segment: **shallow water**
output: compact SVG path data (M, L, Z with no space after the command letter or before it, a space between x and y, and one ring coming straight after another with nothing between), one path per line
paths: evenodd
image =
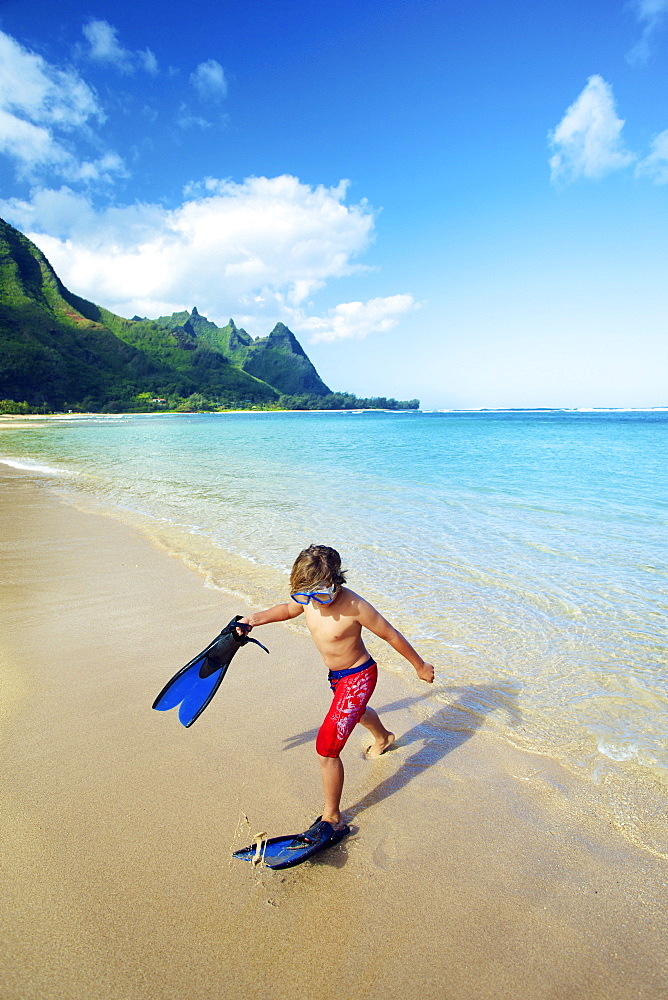
M668 853L663 815L668 775L668 676L665 647L668 487L668 412L604 412L535 411L444 413L254 413L83 419L2 431L0 457L77 503L111 512L133 523L206 575L209 582L263 606L285 598L289 568L298 550L315 541L340 549L351 586L365 595L436 665L438 680L458 692L462 730L489 727L517 745L557 759L581 773L599 790L616 824L655 853ZM383 665L418 685L410 666L371 642Z

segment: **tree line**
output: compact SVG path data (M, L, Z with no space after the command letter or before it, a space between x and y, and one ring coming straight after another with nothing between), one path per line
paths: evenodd
M158 397L148 392L142 392L131 399L113 400L98 408L94 399L88 397L80 402L65 403L58 411L51 410L46 403L29 403L25 401L0 400L0 414L16 415L89 412L113 413L172 412L223 412L229 410L344 410L365 409L414 410L419 408L419 399L403 401L385 397L358 397L352 393L342 392L330 393L324 396L306 393L291 395L281 395L277 400L269 402L257 402L247 399L236 399L222 395L208 396L196 392L187 397L172 394L164 397Z

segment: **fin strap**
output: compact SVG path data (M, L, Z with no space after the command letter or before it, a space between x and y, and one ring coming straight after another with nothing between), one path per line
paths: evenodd
M234 619L222 630L221 635L232 633L234 639L240 646L252 642L260 646L265 652L269 653L269 650L258 640L247 635L239 636L236 629L241 629L245 633L249 632L253 627L249 624L240 622L242 616L236 615Z
M246 637L244 642L251 642L256 644L262 648L265 652L269 653L269 650L260 642L256 639L250 637Z
M288 846L288 850L297 850L306 847L314 846L321 843L324 844L331 839L335 831L332 825L326 821L320 820L302 834L298 835Z

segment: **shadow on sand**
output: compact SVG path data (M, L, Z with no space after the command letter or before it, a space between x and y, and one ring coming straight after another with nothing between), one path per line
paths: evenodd
M521 718L518 702L519 685L505 679L494 685L470 686L432 690L420 696L405 698L378 708L379 714L405 709L437 694L455 699L400 736L381 759L390 763L395 750L417 743L423 744L415 753L405 759L394 773L383 780L355 804L345 807L345 816L351 827L350 837L343 841L343 845L356 838L360 828L351 822L359 814L406 787L408 783L470 739L480 729L488 715L495 711L504 711L511 726L517 725ZM334 849L315 856L309 863L315 866L343 868L347 862L346 850ZM286 739L285 751L315 740L318 730L312 729Z
M506 679L496 684L430 690L423 695L405 698L385 705L377 709L379 715L407 708L425 699L440 695L455 699L398 737L392 748L383 756L383 760L392 757L394 751L419 742L423 744L416 752L404 759L397 771L385 779L355 804L344 809L346 817L351 820L365 810L404 788L407 784L467 741L480 729L488 715L495 711L504 711L511 725L517 725L521 718L518 702L519 685ZM285 740L285 751L316 739L318 728L292 736Z
M421 741L422 745L416 752L405 758L396 772L385 779L356 803L345 808L345 815L352 820L363 811L380 802L404 788L411 781L469 740L482 726L487 715L498 710L504 710L513 726L522 718L518 706L518 686L504 680L503 684L472 686L446 689L440 693L455 696L455 700L422 721L397 739L391 750L398 749ZM385 707L385 711L400 707L406 707L403 703Z

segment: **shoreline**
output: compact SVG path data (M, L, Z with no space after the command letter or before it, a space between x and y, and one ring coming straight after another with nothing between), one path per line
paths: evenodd
M0 429L6 427L19 428L23 425L30 426L35 422L76 421L96 419L109 420L119 420L137 417L185 417L199 415L232 415L266 413L350 414L373 413L473 414L497 413L536 414L559 413L567 414L636 413L661 413L668 412L668 406L658 406L642 407L531 407L527 408L505 407L439 408L422 407L414 409L357 408L353 409L321 409L311 410L293 409L287 410L270 408L200 411L156 411L113 413L90 412L82 413L20 414L0 414Z
M356 414L370 412L394 413L433 412L416 409L368 407L337 409L339 408L315 409L285 409L256 407L245 409L227 409L188 411L169 410L133 411L116 413L88 412L55 413L43 414L16 414L0 413L0 423L9 422L15 425L23 421L57 421L96 419L125 419L131 417L154 417L167 416L184 417L198 415L218 415L268 413L352 413ZM451 411L455 412L470 412L468 411Z
M226 1000L417 997L611 1000L660 996L668 969L660 943L668 928L665 910L666 866L591 815L581 785L558 764L508 746L493 734L453 729L455 691L446 707L384 670L373 702L398 736L398 748L372 764L361 756L364 735L354 733L343 756L347 774L343 805L354 835L313 862L286 873L256 872L229 855L261 829L275 835L305 828L319 809L321 792L312 739L329 700L324 673L307 638L275 624L261 631L272 658L250 646L238 655L219 694L192 730L182 730L173 714L150 712L151 701L166 679L236 613L245 612L239 601L207 588L202 577L111 516L79 511L24 474L3 467L0 476L3 612L2 658L10 681L1 714L6 766L4 937L8 944L3 995L7 1000L120 1000L165 997L218 998L224 980ZM380 934L377 915L391 908L396 915Z

